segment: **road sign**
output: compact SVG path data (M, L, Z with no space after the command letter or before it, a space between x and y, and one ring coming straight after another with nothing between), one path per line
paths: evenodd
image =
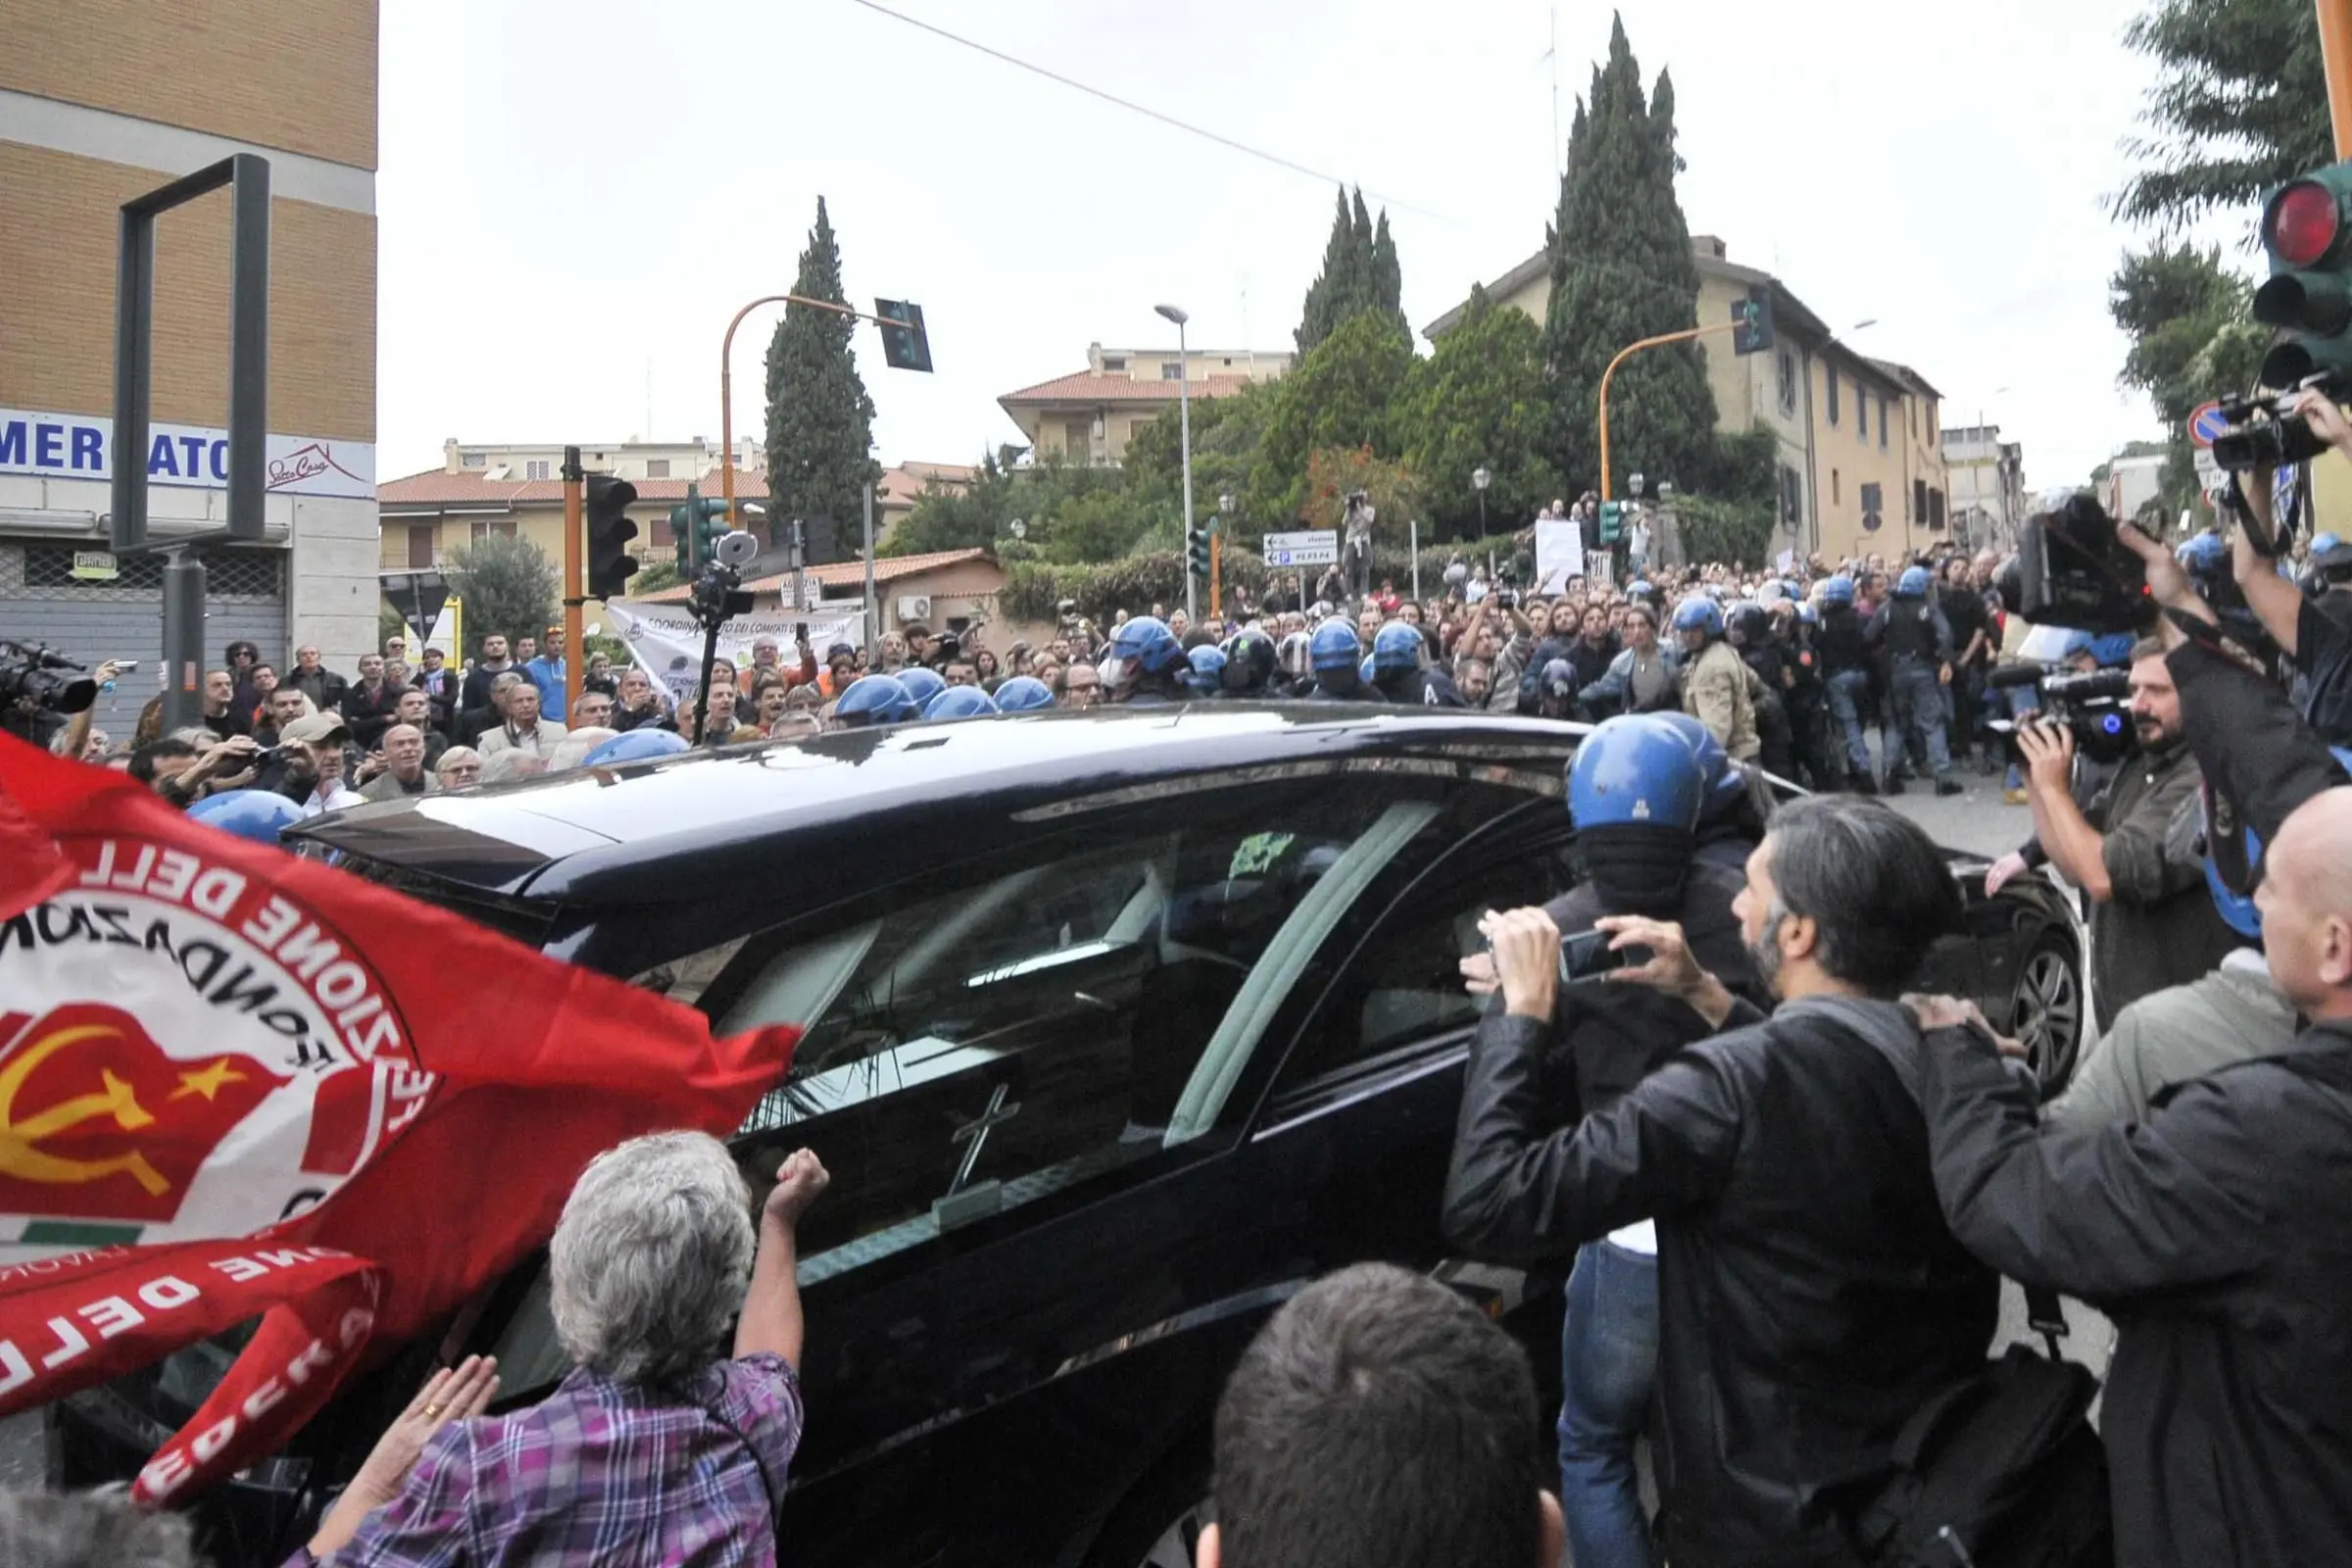
M2200 451L2210 449L2216 439L2227 431L2229 426L2218 403L2209 401L2194 411L2187 420L2187 434L2192 445Z
M119 568L117 559L112 553L96 551L75 551L73 556L69 575L79 580L110 581L119 579Z
M1269 567L1285 568L1335 564L1338 558L1338 530L1308 530L1266 534L1263 543L1265 562Z
M2193 450L2194 467L2201 489L2211 491L2222 483L2222 469L2208 447L2200 445Z

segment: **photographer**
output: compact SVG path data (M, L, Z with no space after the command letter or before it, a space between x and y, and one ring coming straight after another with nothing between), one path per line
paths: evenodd
M2180 700L2159 640L2145 638L2131 650L2132 717L2139 750L2082 808L2072 794L2076 746L2068 727L2046 722L2021 724L2015 734L2027 765L2028 793L2035 826L2034 842L1997 861L1985 879L1988 896L2042 856L2091 900L2091 963L2099 1031L2107 1032L2119 1012L2141 997L2210 971L2240 941L2220 917L2205 885L2203 861L2186 835L2171 832L2176 816L2192 809L2202 776L2184 740Z
M1568 777L1569 806L1587 879L1544 910L1557 929L1584 933L1605 916L1636 915L1678 921L1697 960L1745 993L1756 991L1733 905L1742 885L1739 873L1694 859L1707 780L1687 740L1662 717L1627 715L1606 720L1580 746ZM1571 1553L1578 1562L1640 1565L1653 1561L1636 1477L1635 1451L1653 1398L1657 1343L1657 1243L1654 1224L1641 1220L1576 1249L1563 1344L1564 1400L1559 1419L1561 1496ZM1524 1042L1543 1053L1546 1125L1573 1127L1588 1112L1607 1109L1672 1054L1710 1032L1696 1011L1648 988L1606 984L1583 965L1606 961L1605 935L1583 939L1545 1030L1526 1033ZM1458 1141L1446 1188L1443 1222L1449 1240L1473 1254L1512 1256L1568 1250L1570 1243L1546 1228L1547 1190L1524 1184L1496 1148ZM1474 1101L1509 1092L1511 1019L1497 1008L1481 1023L1481 1050L1465 1091L1462 1127L1475 1124ZM1461 966L1474 994L1495 990L1494 958L1482 954Z
M2249 528L2239 528L2233 545L2232 567L2237 585L2263 628L2303 676L2302 714L2325 737L2334 743L2352 742L2352 594L2328 589L2310 597L2277 571L2274 560L2258 551ZM2283 404L2282 413L2302 417L2313 433L2352 459L2352 424L2330 395L2316 389L2306 389ZM2273 517L2274 472L2266 467L2253 469L2241 489L2254 527L2265 541L2278 537Z
M1917 1026L1893 1000L1962 908L1942 854L1919 827L1877 803L1831 796L1798 799L1777 811L1735 905L1744 946L1780 1005L1768 1018L1702 968L1677 925L1637 916L1601 920L1617 948L1643 947L1653 956L1603 983L1653 987L1719 1033L1674 1054L1610 1103L1556 1131L1546 1117L1541 1066L1559 1006L1560 933L1544 909L1518 909L1487 918L1505 1007L1480 1026L1457 1126L1454 1172L1500 1172L1473 1234L1541 1254L1653 1217L1659 1241L1660 1397L1668 1446L1668 1543L1676 1568L1857 1561L1854 1533L1870 1482L1892 1471L1899 1437L1929 1400L1981 1373L1997 1315L1998 1280L1964 1250L1944 1224L1927 1155L1927 1130L1902 1065L1922 1049Z

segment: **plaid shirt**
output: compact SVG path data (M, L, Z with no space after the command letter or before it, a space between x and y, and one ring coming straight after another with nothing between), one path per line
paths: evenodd
M693 1405L582 1369L575 1370L544 1402L495 1418L450 1423L427 1444L399 1497L366 1517L353 1541L324 1560L332 1568L454 1568L458 1565L593 1564L647 1568L767 1568L777 1561L777 1544L760 1465L780 1503L787 1470L803 1430L803 1409L796 1375L782 1357L763 1352L704 1369L690 1385ZM306 1547L291 1563L312 1562Z

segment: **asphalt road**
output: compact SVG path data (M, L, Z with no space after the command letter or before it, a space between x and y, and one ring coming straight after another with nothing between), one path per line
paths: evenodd
M2024 808L2004 805L1998 776L1987 778L1965 766L1960 773L1968 792L1960 797L1936 798L1929 788L1917 784L1891 804L1928 829L1940 844L1993 858L2019 845L2031 832L2030 812ZM38 1412L0 1421L0 1486L38 1485L43 1471L43 1452ZM2113 1328L2104 1318L2070 1300L2066 1305L2074 1330L2063 1346L2068 1356L2083 1362L2103 1377L2113 1342ZM2012 1286L2004 1290L1999 1344L2034 1341L2026 1324L2021 1294Z

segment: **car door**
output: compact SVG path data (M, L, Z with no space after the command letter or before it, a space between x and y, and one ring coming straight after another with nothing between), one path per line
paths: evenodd
M652 982L708 1009L724 1032L776 1021L805 1027L789 1077L756 1106L731 1146L758 1194L789 1150L814 1148L835 1177L799 1235L809 1345L802 1374L810 1416L785 1513L797 1562L868 1562L879 1538L906 1561L1046 1561L1131 1479L1136 1462L1212 1403L1222 1369L1163 1366L1147 1349L1204 1324L1253 1325L1241 1301L1262 1271L1248 1249L1221 1249L1195 1177L1231 1149L1265 1070L1256 1052L1302 960L1392 866L1425 852L1424 827L1441 813L1436 784L1315 768L1292 776L1221 775L1031 812L1039 830L1007 854L944 868L920 890L880 889L669 963ZM544 1330L527 1307L500 1337L502 1365L553 1372Z

